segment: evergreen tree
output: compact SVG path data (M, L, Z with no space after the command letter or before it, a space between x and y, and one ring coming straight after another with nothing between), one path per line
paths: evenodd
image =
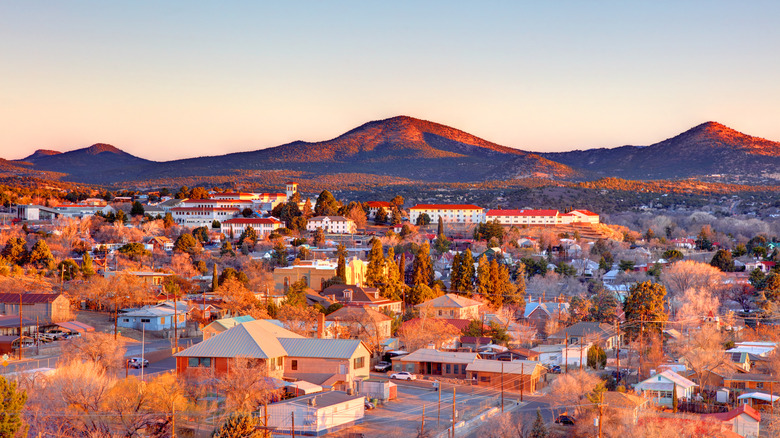
M490 263L485 255L483 254L478 263L477 272L477 293L483 297L487 298L490 292Z
M286 257L287 255L285 246L281 239L278 239L274 244L274 259L279 266L287 266L287 261Z
M82 259L81 270L83 276L88 278L96 273L93 266L93 260L89 253L85 252Z
M421 226L425 226L430 224L431 220L430 216L426 213L422 213L417 217L417 221L416 225Z
M340 279L346 285L346 260L347 252L345 247L342 243L337 246L337 252L338 260L336 273L336 277Z
M322 247L325 243L325 233L324 228L321 228L321 227L316 229L314 233L312 242L313 246L318 247Z
M468 294L470 297L473 293L473 288L475 272L474 261L471 251L467 249L461 253L461 258L459 279L459 283L456 289L459 292Z
M258 420L253 415L246 413L233 413L220 427L212 436L212 438L262 438L266 433L258 428L259 424Z
M398 266L395 261L395 252L392 246L388 250L384 265L387 273L384 285L380 285L380 291L383 297L394 300L398 300L402 297L405 286L399 271Z
M442 236L444 235L444 231L443 220L441 216L438 218L437 231L437 236Z
M174 244L174 251L183 252L187 253L191 255L195 254L199 252L201 248L197 241L193 235L188 233L184 233L177 238Z
M388 217L387 213L383 207L380 207L377 211L375 215L374 221L378 224L382 224L387 222Z
M408 304L413 306L438 297L442 294L440 290L436 287L432 288L423 283L414 285L409 292L408 297Z
M501 295L500 289L502 288L499 282L500 273L499 264L495 258L488 263L489 280L487 287L487 295L486 297L493 307L500 308L503 303L503 298Z
M220 221L219 221L215 219L215 220L212 221L211 229L221 229L221 225Z
M418 250L413 263L413 275L412 280L414 285L418 285L422 284L428 286L432 284L434 277L432 265L430 257L430 246L426 241Z
M404 284L406 284L406 265L405 267L406 260L404 252L402 251L399 256L398 264L398 268L400 277L400 281Z
M132 207L130 213L131 216L143 216L145 211L143 206L139 201L135 201L134 203L133 201Z
M51 270L54 266L55 260L45 240L39 239L34 245L29 255L29 263L33 264L36 268L41 269L45 268Z
M231 242L229 240L225 240L222 245L220 251L220 256L228 256L235 257L236 253L232 246Z
M204 243L209 241L209 232L208 228L204 227L198 227L192 230L193 237L195 237L200 243Z
M0 407L2 414L0 417L0 436L5 437L26 436L28 427L21 416L28 397L27 392L17 388L17 383L0 375Z
M258 240L258 235L255 229L251 226L247 226L242 233L239 238L238 243L239 246L243 245L245 241L250 245L254 245Z
M505 302L516 307L523 308L525 307L525 297L526 285L525 281L526 275L524 263L519 263L514 274L515 280L511 288L511 292L505 296ZM509 271L507 267L507 275Z
M457 288L461 281L460 277L462 268L461 267L461 258L460 253L456 252L454 256L450 272L450 290L457 292Z
M218 283L219 277L217 271L217 265L215 262L213 266L212 283L212 292L216 292L218 289L219 281Z
M291 284L287 291L285 293L285 298L284 303L293 306L302 307L306 305L306 292L308 288L306 284L306 279L304 278Z
M603 369L606 365L607 357L605 352L598 344L594 344L587 350L587 366L593 369L599 370L599 368Z
M400 225L402 221L402 215L398 207L394 206L392 210L392 213L390 219L391 224L395 226L396 225Z
M329 216L336 215L338 211L339 206L338 202L329 191L323 190L318 197L317 201L314 208L314 212L316 216Z
M537 415L529 435L528 434L528 438L548 438L549 434L546 426L542 417L540 409L537 409Z
M301 211L302 216L306 219L308 220L309 218L313 217L314 213L313 206L312 208L311 202L308 198L306 200Z
M664 308L665 302L666 290L664 286L647 281L633 285L630 290L623 308L625 313L626 325L626 333L631 340L640 334L643 328L647 337L652 333L660 333L662 325L661 322L667 320L667 315Z
M385 282L383 265L384 267L384 257L382 245L379 239L374 238L372 241L372 247L368 254L367 266L366 271L365 284L370 287L376 287Z
M19 265L26 263L28 255L26 248L26 240L16 237L15 238L11 238L7 241L5 246L2 251L2 256L8 261L14 264Z
M126 215L122 209L118 210L115 216L115 220L112 222L118 222L123 224L127 224L128 219Z
M711 260L710 265L716 267L724 272L733 272L735 269L735 265L730 251L722 249L719 249L715 254Z
M167 229L171 227L175 224L175 222L171 214L172 213L166 213L163 219L163 225L165 229Z

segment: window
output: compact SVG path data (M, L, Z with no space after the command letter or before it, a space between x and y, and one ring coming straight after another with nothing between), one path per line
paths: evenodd
M141 323L150 323L151 321L150 319L146 318L141 318Z
M459 366L458 364L454 364L453 367L453 374L459 374Z
M129 322L131 321L127 318L125 318L124 317L123 322Z
M764 382L757 382L756 387L759 389L763 389L764 387Z
M160 324L164 324L163 325L165 324L165 319L166 321L165 317L161 317L160 320Z
M730 388L740 389L745 389L745 383L743 382L731 382Z
M480 381L483 382L490 383L490 376L480 376Z
M192 358L188 358L188 367L211 367L211 358L202 358L190 357Z
M451 366L450 364L446 364L445 367L445 373L450 374L451 372Z
M364 367L365 365L365 357L360 356L362 357L355 358L353 362L354 362L353 368L355 369L359 369Z
M297 360L292 360L291 365L291 370L296 371L298 368L298 364Z

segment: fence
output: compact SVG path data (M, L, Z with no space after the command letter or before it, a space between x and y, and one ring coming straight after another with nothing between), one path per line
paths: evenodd
M56 368L60 357L48 357L50 358L33 359L15 363L8 363L8 365L0 367L0 374L6 374L24 372L42 368Z

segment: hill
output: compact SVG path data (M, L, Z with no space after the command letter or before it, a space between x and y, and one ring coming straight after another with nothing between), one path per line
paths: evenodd
M715 122L706 122L667 140L648 146L624 146L612 149L605 148L541 154L545 158L603 176L643 180L674 179L719 175L728 180L752 180L756 181L777 179L777 170L780 163L780 143L744 134Z

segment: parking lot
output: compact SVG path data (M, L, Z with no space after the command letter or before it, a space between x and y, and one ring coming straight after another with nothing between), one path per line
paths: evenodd
M425 410L425 430L432 432L442 431L451 425L453 406L453 395L452 388L445 387L441 395L441 407L439 411L439 396L438 392L429 387L414 386L405 382L393 381L397 384L398 392L398 397L372 410L366 411L365 418L361 424L350 428L348 432L362 433L367 437L378 437L382 436L397 437L404 437L415 436L420 429L423 415L423 405ZM500 398L492 391L483 391L477 390L474 394L456 392L455 407L458 421L472 417L478 413L490 408L500 405ZM515 403L507 398L504 403Z

